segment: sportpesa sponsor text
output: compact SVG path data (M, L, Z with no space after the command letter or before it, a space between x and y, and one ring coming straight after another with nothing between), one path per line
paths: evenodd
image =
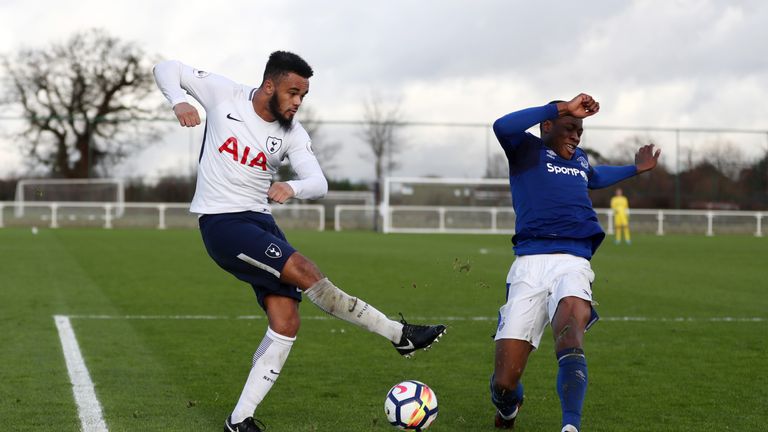
M554 165L551 163L547 163L547 172L553 172L556 174L569 174L573 176L585 176L584 172L576 168L568 167L562 167Z

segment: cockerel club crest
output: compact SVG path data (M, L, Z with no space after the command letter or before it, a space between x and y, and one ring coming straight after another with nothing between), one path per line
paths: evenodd
M282 252L280 248L276 245L274 243L270 243L268 247L265 252L265 255L270 258L276 259L281 257L282 256Z
M267 138L266 147L267 149L270 154L274 154L278 152L282 145L282 139L281 139L274 137L270 136Z

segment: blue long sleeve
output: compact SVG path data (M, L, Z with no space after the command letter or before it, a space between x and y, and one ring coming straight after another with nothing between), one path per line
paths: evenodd
M510 113L496 120L493 125L493 129L496 136L501 145L507 150L509 150L520 143L525 136L526 130L533 126L546 120L557 118L558 112L556 104L549 104L543 106L524 109Z
M637 174L637 169L635 165L628 165L626 166L597 166L593 167L589 178L588 187L591 189L598 189L607 187Z

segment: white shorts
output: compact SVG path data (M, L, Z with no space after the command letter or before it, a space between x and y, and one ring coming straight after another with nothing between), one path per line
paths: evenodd
M528 341L534 348L538 347L545 328L552 320L561 299L572 296L592 302L591 284L595 278L589 261L583 258L567 254L542 254L517 257L511 267L507 277L507 302L500 308L498 325L495 340L506 339L515 339ZM598 319L594 309L588 327Z

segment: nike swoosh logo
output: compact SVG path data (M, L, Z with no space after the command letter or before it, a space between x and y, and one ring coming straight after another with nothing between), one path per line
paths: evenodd
M399 346L396 348L407 349L411 349L416 348L410 340L408 340L408 344L404 346Z
M228 113L226 117L231 120L237 121L239 122L243 122L243 120L238 119L234 117L232 117L231 113Z
M280 373L279 371L277 372L273 371L275 370L270 369L270 373L277 375L281 374Z

